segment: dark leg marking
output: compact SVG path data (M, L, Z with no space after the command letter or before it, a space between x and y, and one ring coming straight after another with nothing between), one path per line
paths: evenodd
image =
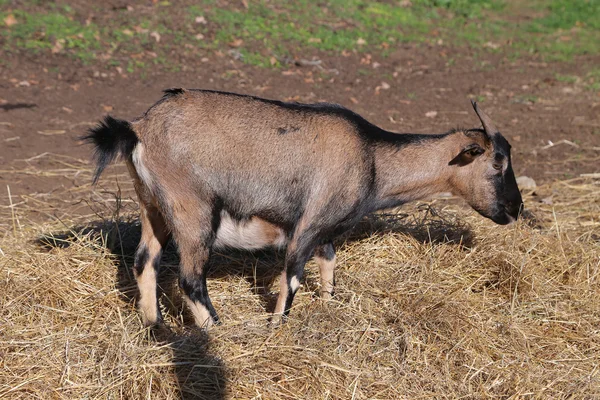
M206 273L203 271L200 276L196 277L196 279L189 279L184 276L180 277L180 287L192 302L198 302L208 310L215 324L219 324L219 319L208 294L206 282Z

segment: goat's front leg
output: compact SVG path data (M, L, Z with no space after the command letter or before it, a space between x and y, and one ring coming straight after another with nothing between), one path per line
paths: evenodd
M198 203L197 207L189 206L175 211L174 235L179 247L180 259L180 274L179 285L183 292L185 300L194 317L196 325L202 328L206 328L220 321L209 297L206 282L206 268L209 259L211 248L214 242L219 222L219 210L213 210L208 204Z
M315 248L317 242L313 236L304 232L301 234L295 235L288 244L285 262L285 267L280 279L280 290L273 316L271 320L272 324L277 324L283 321L289 314L294 297L300 285L304 270L305 265Z
M336 264L336 259L335 250L332 242L329 242L317 247L314 254L315 261L319 267L320 273L320 283L321 281L320 295L323 300L330 300L334 293L335 282L334 271Z

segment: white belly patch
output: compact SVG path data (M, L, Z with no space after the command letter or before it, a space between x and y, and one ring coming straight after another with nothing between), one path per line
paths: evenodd
M221 211L221 218L220 225L217 231L217 237L214 244L215 248L232 248L250 250L256 250L269 247L282 248L287 244L287 238L284 231L280 228L273 224L257 217L253 217L247 220L238 221L233 219L230 214L225 211Z

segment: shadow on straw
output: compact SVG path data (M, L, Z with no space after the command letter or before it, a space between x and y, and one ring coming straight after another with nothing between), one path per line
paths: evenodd
M163 326L154 331L155 339L165 343L173 350L173 360L182 398L201 398L220 399L225 397L225 367L220 359L210 354L210 337L205 331L195 330L186 335L177 334ZM468 248L473 244L473 234L469 226L459 221L442 216L433 207L423 206L414 214L374 214L362 220L355 228L336 240L336 247L343 248L346 244L364 239L391 234L406 235L424 243L449 243ZM75 227L67 231L49 233L36 239L38 245L47 249L65 248L84 240L94 239L100 250L107 247L117 259L117 286L124 300L132 303L138 294L132 270L135 252L142 233L138 220L125 221L102 221ZM266 310L272 311L278 294L271 293L270 288L283 269L284 256L282 252L266 251L252 252L238 251L214 252L211 258L207 274L209 280L237 274L247 280L255 293L261 297ZM179 258L175 245L172 240L166 247L161 262L161 272L158 280L159 286L166 296L161 297L161 303L169 315L178 315L184 308L179 295L177 282ZM184 313L186 325L193 326L193 319ZM309 282L307 286L316 287L315 282Z
M226 367L222 360L211 352L211 341L207 332L199 329L188 330L184 333L179 333L164 325L151 328L151 334L155 342L169 348L172 353L172 360L168 365L172 365L178 385L180 399L226 399ZM141 231L138 221L103 221L89 224L88 226L78 226L66 231L48 234L35 239L38 245L49 250L56 248L67 248L78 243L91 241L99 244L99 251L105 247L117 258L116 285L123 300L128 303L133 303L137 295L137 289L132 270L134 257ZM167 292L177 290L177 276L175 267L178 261L177 253L173 244L169 244L165 250L162 263L163 267L159 279L159 286ZM175 316L183 305L169 302L170 307ZM178 298L175 293L167 293L171 299Z

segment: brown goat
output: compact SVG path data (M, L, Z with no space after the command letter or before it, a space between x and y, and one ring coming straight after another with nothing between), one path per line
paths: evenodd
M322 296L327 298L333 294L335 258L333 239L356 224L363 216L376 210L392 207L440 192L452 192L464 198L476 211L501 225L517 219L522 202L511 165L510 146L486 114L472 104L485 129L455 130L438 135L398 134L381 129L349 110L337 105L288 103L229 93L204 90L169 89L163 97L139 118L130 122L107 117L85 137L96 146L96 181L106 166L118 156L125 157L140 201L142 236L136 255L134 270L140 292L139 305L144 323L150 326L162 320L157 302L156 278L162 249L172 233L178 246L181 263L180 285L198 326L207 326L219 320L207 293L205 266L213 247L257 249L269 246L286 247L285 267L280 280L280 291L274 314L275 320L287 315L302 277L305 263L313 254L320 268Z

